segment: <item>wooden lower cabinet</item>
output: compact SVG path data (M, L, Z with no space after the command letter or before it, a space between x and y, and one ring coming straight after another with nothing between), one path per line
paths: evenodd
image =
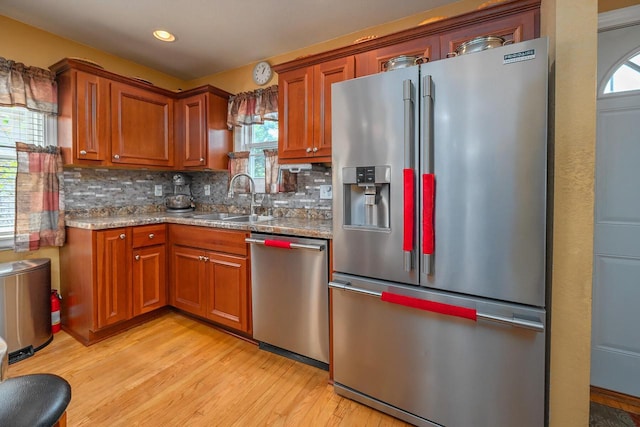
M166 250L165 245L157 245L153 246L134 249L133 256L133 280L132 284L133 294L133 315L135 316L146 313L166 305L167 301L166 294Z
M248 298L247 275L247 258L215 253L207 253L208 258L207 307L206 317L211 320L241 331L248 332Z
M166 305L166 273L165 224L134 227L127 227L103 230L89 230L67 227L67 241L60 251L60 265L62 288L61 322L65 330L86 345L91 344L154 316L158 309ZM146 235L148 242L143 240Z
M171 270L170 289L170 302L172 306L193 314L204 317L206 312L205 298L206 278L206 265L203 260L204 255L204 251L200 249L184 246L177 244L173 244L171 249L170 272Z
M95 298L96 316L95 329L101 329L131 318L132 314L131 293L131 266L130 257L131 249L130 245L131 237L130 229L122 228L94 232L96 243L95 250L95 264L97 273L95 283Z
M248 248L244 240L250 234L243 231L220 230L203 227L179 225L169 225L170 253L170 304L184 311L210 320L224 326L251 335L250 305L249 256Z

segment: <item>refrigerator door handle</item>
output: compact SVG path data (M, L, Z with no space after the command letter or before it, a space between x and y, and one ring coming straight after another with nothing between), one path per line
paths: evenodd
M433 160L432 156L433 152L432 139L433 132L432 109L432 77L429 75L425 75L422 80L423 114L422 153L421 171L422 179L422 199L421 203L422 209L422 273L426 275L432 274L432 257L434 250L434 231L433 216L435 196L435 179L432 169Z
M515 327L527 329L537 332L544 332L545 328L542 322L518 318L515 314L510 317L502 316L479 312L471 308L464 307L395 294L387 292L378 292L351 286L349 282L343 281L332 281L327 285L331 288L367 296L379 298L383 301L395 304L451 316L460 317L475 321L479 319L509 325Z
M415 212L415 182L413 164L414 164L413 141L414 122L413 124L414 111L413 86L411 79L403 80L404 121L404 155L403 184L403 198L404 202L403 211L403 232L404 270L408 272L413 269L412 263L413 259L414 240L415 228L414 230Z

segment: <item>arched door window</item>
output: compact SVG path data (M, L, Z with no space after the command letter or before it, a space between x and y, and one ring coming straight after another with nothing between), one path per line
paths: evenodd
M640 53L634 53L631 57L621 63L610 76L604 88L604 94L610 94L638 90L640 90Z

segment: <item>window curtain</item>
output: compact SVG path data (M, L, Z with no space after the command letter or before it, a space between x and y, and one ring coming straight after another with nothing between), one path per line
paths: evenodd
M16 188L15 241L14 252L22 252L36 250L43 246L64 246L65 239L63 177L62 157L59 147L53 146L42 147L30 144L16 142L17 162Z
M24 107L30 110L53 115L57 114L57 87L55 79L55 74L48 70L30 66L0 57L0 105L12 107Z
M238 152L233 152L227 153L230 159L229 164L229 184L232 177L238 173L248 173L249 159L250 151L240 151ZM246 177L239 177L234 184L234 191L241 193L250 193L250 180Z
M277 149L264 149L265 161L265 193L291 192L295 192L297 187L297 175L287 170L283 170L279 167L278 160L278 153Z
M251 125L256 124L263 124L265 120L278 121L278 86L274 85L269 87L249 92L243 92L229 98L228 105L228 110L227 125L230 130L235 126Z

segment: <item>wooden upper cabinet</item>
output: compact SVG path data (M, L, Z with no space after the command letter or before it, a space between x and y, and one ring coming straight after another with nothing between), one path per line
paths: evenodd
M332 124L331 115L331 84L354 78L355 76L355 60L353 56L317 64L314 68L314 143L312 149L316 162L331 162L331 148L332 144L331 131Z
M385 71L385 66L386 62L393 58L404 55L409 56L416 56L426 58L430 61L440 59L440 40L438 36L427 36L376 49L360 54L356 55L356 77L379 73Z
M103 166L109 162L110 129L109 124L109 100L110 92L109 81L92 74L72 69L68 69L57 77L59 90L58 103L58 144L62 150L64 164L71 164Z
M232 151L232 134L226 125L228 100L231 94L207 84L180 94L110 72L80 60L66 58L51 66L51 70L56 73L58 85L58 144L62 150L65 165L71 165L133 168L180 169L187 168L225 170L228 164L228 152Z
M76 121L76 140L75 155L77 159L97 161L105 161L108 157L108 142L110 138L109 128L107 124L109 119L109 82L96 76L79 71L76 74Z
M481 24L470 26L440 35L440 46L441 54L443 58L449 53L454 52L457 47L463 43L477 37L492 35L502 37L507 41L519 42L532 39L539 36L538 31L539 12L538 13L537 9L500 19L488 21Z
M355 61L353 56L325 62L314 66L284 72L279 75L279 137L278 154L280 163L313 162L331 162L331 84L355 77Z
M207 109L206 106L206 94L200 94L178 101L178 107L179 111L177 115L178 119L176 128L180 129L176 134L180 142L181 164L185 167L201 167L205 165L207 154L207 145L206 118Z
M280 163L285 159L293 159L306 158L308 154L305 150L313 145L313 122L312 118L313 112L313 67L308 67L280 74L278 78L279 90L278 122L279 132L278 154Z
M145 90L118 82L113 82L111 87L111 161L115 164L125 164L159 166L172 166L174 157L173 118L173 99L167 96Z
M223 170L228 168L228 152L232 151L232 133L226 126L227 106L229 95L218 90L214 92L208 92L195 94L179 100L177 105L175 118L177 167L189 169L206 169Z

